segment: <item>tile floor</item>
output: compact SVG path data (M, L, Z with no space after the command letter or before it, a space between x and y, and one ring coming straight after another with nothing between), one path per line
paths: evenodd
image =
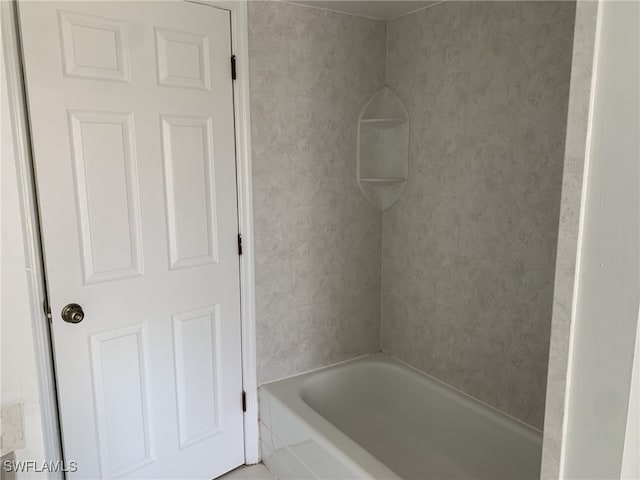
M256 464L258 465L242 466L226 474L218 479L216 480L273 480L275 478L263 464Z

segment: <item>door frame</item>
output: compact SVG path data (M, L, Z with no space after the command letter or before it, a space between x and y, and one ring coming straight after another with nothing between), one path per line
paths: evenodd
M21 47L18 28L16 0L0 1L2 21L2 44L4 54L15 155L29 292L30 307L38 375L44 446L46 459L52 461L63 460L63 456L57 399L54 363L52 353L50 324L43 308L47 303L46 275L44 269L37 197L29 127L29 117L26 100ZM250 112L247 0L220 1L216 0L185 0L227 10L231 16L231 49L236 58L237 79L233 81L238 219L239 232L243 240L243 252L239 257L241 309L242 377L243 390L246 394L246 410L244 416L244 452L246 465L260 462L259 446L256 359L255 286ZM54 478L64 478L59 472Z

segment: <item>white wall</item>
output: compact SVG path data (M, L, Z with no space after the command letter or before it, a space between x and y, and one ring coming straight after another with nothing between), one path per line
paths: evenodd
M633 479L640 479L640 323L636 333L635 357L633 369L631 388L629 399L629 405L622 464L621 478L630 480Z
M591 0L577 0L572 56L571 75L564 158L562 196L559 221L554 285L551 334L549 348L541 476L545 479L557 479L559 475L564 422L566 408L567 372L572 318L575 314L574 299L576 288L577 257L581 220L582 192L585 179L586 143L591 105L591 90L598 3Z
M4 56L0 48L1 72L0 78L1 88L1 112L0 135L1 151L0 190L1 202L0 271L0 347L0 401L2 405L21 403L23 407L25 448L16 451L17 460L35 460L41 463L45 456L42 431L38 377L36 368L29 299L22 223L17 181L12 127L10 123Z
M603 1L599 10L595 80L587 186L578 283L577 307L569 372L569 385L563 478L620 478L627 420L640 291L640 186L640 149L638 137L640 124L640 2Z

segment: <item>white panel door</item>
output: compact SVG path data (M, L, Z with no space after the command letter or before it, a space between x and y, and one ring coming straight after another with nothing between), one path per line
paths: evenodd
M38 192L40 201L65 457L78 463L79 470L69 478L213 478L243 463L243 433L237 204L231 69L230 14L227 10L186 2L24 2L19 7ZM80 304L85 316L80 323L68 323L60 316L65 305Z

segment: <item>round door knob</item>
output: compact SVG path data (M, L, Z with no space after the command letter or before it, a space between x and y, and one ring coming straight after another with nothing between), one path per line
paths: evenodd
M62 319L66 322L74 324L80 323L84 318L84 312L81 306L77 304L72 303L67 305L63 308L61 313Z

